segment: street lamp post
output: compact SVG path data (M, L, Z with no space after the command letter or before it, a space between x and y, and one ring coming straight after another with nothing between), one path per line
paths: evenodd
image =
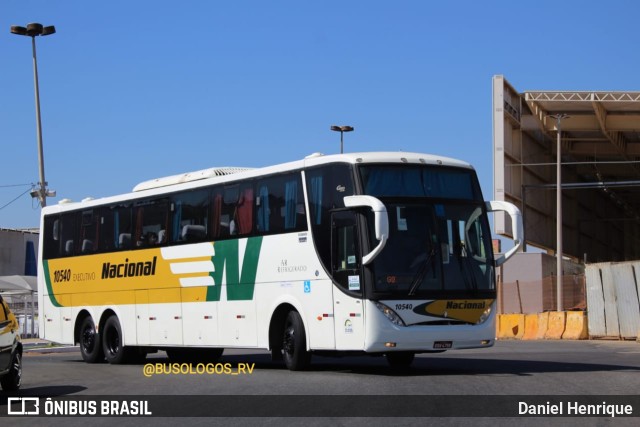
M41 121L37 62L35 36L47 36L55 33L56 31L54 26L43 27L43 25L38 23L28 23L27 27L15 26L11 26L11 33L17 35L28 36L32 38L32 49L33 59L34 81L35 93L36 115L37 137L38 151L39 173L39 188L31 193L32 197L37 197L42 207L46 207L46 197L51 197L55 196L55 191L51 191L47 190L47 183L45 179Z
M341 155L343 152L343 136L344 132L350 132L354 130L355 129L351 126L338 126L334 125L329 128L333 131L339 131L341 136L340 137L340 144L341 142L340 150Z
M563 249L562 222L562 190L561 167L561 123L562 119L568 118L568 114L556 114L549 117L556 119L557 139L557 162L556 166L557 180L556 203L557 210L556 215L556 231L557 247L556 251L557 273L556 283L557 289L557 311L563 311L563 291L562 287L563 283L563 261L562 257Z

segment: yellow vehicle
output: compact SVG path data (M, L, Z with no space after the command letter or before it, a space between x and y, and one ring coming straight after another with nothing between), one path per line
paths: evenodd
M9 391L18 390L21 384L22 366L22 344L20 338L18 321L0 294L0 384L4 390Z

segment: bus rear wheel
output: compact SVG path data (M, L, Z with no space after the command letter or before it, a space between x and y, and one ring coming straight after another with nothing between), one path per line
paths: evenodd
M100 336L96 331L95 325L91 317L87 316L83 321L80 328L79 338L80 350L83 360L88 363L96 363L104 360L104 355L100 338Z
M287 368L293 371L304 370L310 364L311 354L306 348L306 336L302 319L297 311L290 311L287 316L284 329L282 346L284 362Z
M102 332L103 348L105 359L111 364L120 364L124 363L126 358L125 349L123 345L121 327L117 316L113 315L106 320Z

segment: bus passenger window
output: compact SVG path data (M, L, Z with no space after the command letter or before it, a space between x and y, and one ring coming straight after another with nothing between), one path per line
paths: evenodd
M262 234L281 233L295 231L301 231L306 229L306 214L300 173L296 172L283 175L279 175L266 178L258 182L258 196L256 200L256 230Z
M236 184L224 188L222 195L218 193L214 197L214 237L223 238L233 236L243 236L250 235L253 231L253 226L254 192L252 184L248 183L241 186Z
M169 204L166 199L160 199L158 200L151 200L141 201L136 203L135 214L136 223L135 232L135 237L136 247L143 248L156 246L158 241L158 234L160 230L167 229L168 225L168 212Z
M46 216L44 220L43 241L44 248L43 249L43 255L44 259L51 259L59 257L59 251L60 247L59 240L59 225L60 221L57 216Z
M254 197L253 188L249 187L243 189L240 195L236 209L236 213L235 218L237 222L237 230L239 235L247 235L251 233L253 228L253 204Z
M131 248L131 238L133 227L131 216L132 210L130 205L113 205L102 209L100 221L100 228L99 251L106 252L116 250L125 250Z
M218 218L218 229L216 235L219 238L226 238L230 236L237 235L237 226L235 216L236 208L239 198L239 185L232 185L224 188L222 192L217 194L214 199L215 209L214 217Z
M213 193L212 201L213 199L212 220L212 237L215 239L219 238L225 235L225 231L226 231L228 235L228 226L225 230L224 225L224 221L222 211L223 202L223 198L222 193L218 191Z
M171 226L171 241L177 243L198 242L205 241L208 235L209 213L209 190L191 190L173 196L170 207L172 213ZM163 228L157 232L157 244L163 244L166 240L166 230Z
M76 225L75 222L76 212L71 212L61 215L60 222L60 254L63 256L71 256L75 254Z
M94 210L90 210L81 212L80 239L80 250L81 254L85 254L94 253L97 249L97 244L99 235L98 216L94 214Z

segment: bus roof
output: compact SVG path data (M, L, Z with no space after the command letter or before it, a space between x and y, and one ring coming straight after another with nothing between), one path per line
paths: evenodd
M255 171L259 175L271 173L273 168L282 171L336 162L357 163L378 163L382 162L399 163L414 163L446 165L461 167L472 167L467 163L453 159L437 156L415 153L391 152L370 152L366 153L351 153L325 156L321 153L313 153L301 161L287 163L258 169L239 167L222 167L212 168L145 181L132 188L134 192L206 179L231 175L243 172Z
M233 167L222 167L212 168L154 179L139 183L132 189L133 193L129 193L97 199L88 198L79 203L63 199L56 205L50 205L42 209L44 213L52 213L70 209L77 209L83 206L91 206L127 200L135 197L133 192L139 197L177 191L193 187L193 182L198 182L197 186L201 186L256 177L326 164L335 163L365 164L372 163L426 164L474 169L469 163L446 157L421 153L401 152L362 152L326 155L319 153L314 153L301 160L259 168Z
M217 168L212 168L165 177L150 180L140 183L133 188L133 192L136 192L149 189L174 185L182 183L205 179L215 177L231 175L237 173L252 170L252 168L232 167L221 167Z

